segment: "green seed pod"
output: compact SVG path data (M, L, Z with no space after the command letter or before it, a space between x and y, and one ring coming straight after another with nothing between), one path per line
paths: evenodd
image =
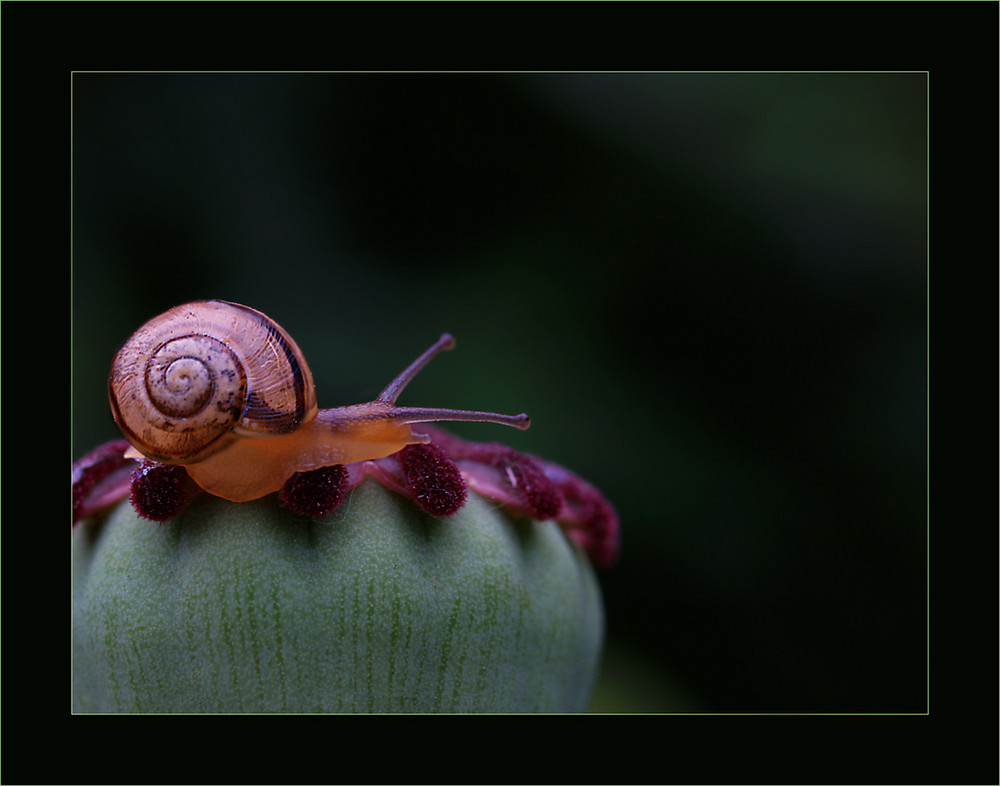
M204 494L175 518L160 526L138 517L130 504L120 503L105 519L84 521L73 533L73 705L78 712L222 713L577 712L587 709L598 665L604 630L603 603L591 562L554 522L517 518L475 493L453 517L442 519L423 512L411 501L370 480L357 487L337 512L315 522L280 507L273 496L239 505Z

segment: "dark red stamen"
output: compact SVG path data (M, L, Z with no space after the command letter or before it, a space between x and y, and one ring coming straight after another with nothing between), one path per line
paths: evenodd
M178 515L183 509L200 490L182 466L166 464L144 459L131 475L130 501L140 517L157 522L164 522Z
M523 504L535 518L542 520L556 517L563 506L562 495L557 484L547 477L540 463L530 456L498 442L482 443L466 442L435 429L433 437L435 442L439 442L453 459L477 462L494 468L499 471L504 481L521 499Z
M619 518L613 507L595 487L562 466L522 453L502 444L469 442L434 426L422 426L436 444L443 448L446 454L459 463L471 488L514 508L523 510L536 518L554 518L572 540L581 547L596 566L606 568L617 562L620 548Z
M619 535L617 514L608 502L601 496L588 490L584 496L569 503L574 509L574 519L581 522L581 526L567 528L567 532L586 552L596 566L602 568L609 568L617 561L619 554Z
M467 495L466 483L456 464L450 459L442 448L432 443L408 445L395 455L405 477L408 488L414 500L427 512L435 516L444 517L452 515L464 505Z
M344 465L334 465L309 471L295 473L285 484L279 493L279 500L281 504L297 513L315 518L327 515L335 511L342 503L348 484L348 473Z
M134 460L123 457L130 444L125 440L114 440L98 447L88 453L73 464L72 471L72 490L73 522L74 526L82 519L126 497L129 491L129 474L135 465Z
M536 519L543 520L556 517L563 505L563 498L557 486L546 477L539 464L530 457L503 446L497 446L506 450L495 452L496 465L511 477L513 486L520 489L528 506Z

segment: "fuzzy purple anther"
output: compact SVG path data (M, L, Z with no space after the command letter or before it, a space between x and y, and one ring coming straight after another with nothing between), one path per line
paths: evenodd
M309 471L295 473L285 484L279 492L279 499L282 505L298 513L314 518L322 517L336 510L342 502L348 486L348 473L343 465L334 465Z

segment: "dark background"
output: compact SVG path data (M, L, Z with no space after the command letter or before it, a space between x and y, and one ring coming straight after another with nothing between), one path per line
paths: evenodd
M400 403L530 412L534 424L527 433L470 423L453 429L475 439L497 439L569 466L603 490L622 515L623 551L618 565L601 574L608 617L608 650L592 709L609 712L923 712L927 707L927 77L924 73L584 74L75 74L72 81L72 412L75 456L117 434L106 401L106 371L116 347L145 320L183 301L214 296L254 306L278 320L300 343L315 374L321 407L367 401L443 330L455 334L459 346L422 372Z

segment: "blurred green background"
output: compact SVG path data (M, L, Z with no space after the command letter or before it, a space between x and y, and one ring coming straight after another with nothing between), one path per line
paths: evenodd
M913 74L81 74L73 76L73 431L75 456L117 434L106 402L106 377L112 353L144 320L186 300L216 296L256 307L279 321L300 343L315 374L321 407L367 401L443 330L457 336L458 348L436 360L406 391L401 403L530 412L534 424L527 433L470 423L453 428L473 439L496 439L565 464L603 489L622 515L623 549L619 564L601 574L609 625L607 653L592 709L610 712L922 712L926 701L926 75Z

